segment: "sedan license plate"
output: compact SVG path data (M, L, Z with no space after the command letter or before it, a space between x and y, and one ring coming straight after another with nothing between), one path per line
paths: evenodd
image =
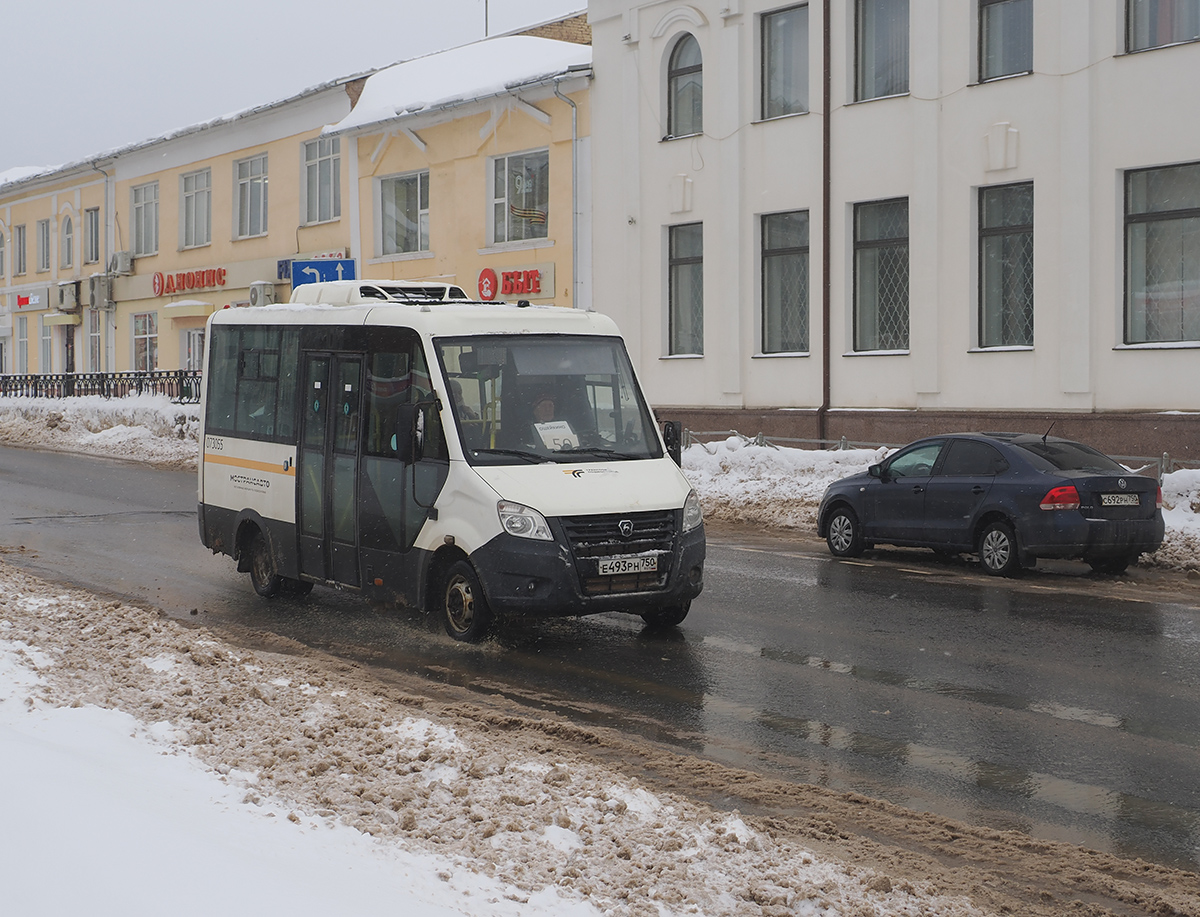
M1101 495L1101 506L1139 506L1139 495L1135 493L1105 493Z
M636 556L620 556L606 557L598 559L598 574L603 576L657 571L658 567L658 555L638 555Z

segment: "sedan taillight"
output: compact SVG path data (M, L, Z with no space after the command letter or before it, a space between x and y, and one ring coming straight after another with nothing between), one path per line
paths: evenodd
M1053 488L1044 496L1040 504L1041 510L1075 510L1079 508L1080 502L1078 491L1074 485L1068 485Z

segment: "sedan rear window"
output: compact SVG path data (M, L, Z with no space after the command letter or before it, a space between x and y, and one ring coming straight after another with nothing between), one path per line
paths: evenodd
M1052 470L1124 474L1126 470L1122 466L1098 451L1082 444L1068 441L1039 441L1014 444L1049 465Z

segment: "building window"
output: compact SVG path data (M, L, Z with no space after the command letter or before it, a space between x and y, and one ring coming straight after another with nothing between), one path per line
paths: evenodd
M37 221L36 228L36 271L41 272L50 271L51 255L51 234L50 219Z
M703 354L703 223L692 223L669 227L668 280L668 294L669 354Z
M22 275L26 273L27 264L26 263L27 252L26 235L26 229L25 225L19 225L14 227L13 232L14 262L13 270L15 275Z
M1126 343L1200 341L1200 162L1183 165L1127 172L1126 177L1125 241L1126 245Z
M17 321L17 358L16 370L18 374L28 374L29 370L28 361L28 316L18 316Z
M766 215L762 217L762 353L786 353L807 352L809 339L809 216L807 210Z
M856 351L904 351L909 347L909 275L908 202L906 198L887 201L859 204L855 206L854 277L855 292L854 337Z
M100 261L100 229L99 208L90 208L84 211L84 263L94 263Z
M802 5L762 15L762 103L761 118L766 119L808 111L808 6Z
M182 176L182 243L185 248L207 245L211 242L211 170L207 169Z
M158 250L158 197L158 182L153 182L134 187L131 192L133 249L133 253L140 256L156 254Z
M92 309L88 311L88 335L89 357L89 369L93 372L103 372L102 355L102 316L99 310Z
M856 25L857 100L866 100L908 93L909 81L909 0L857 0Z
M675 45L670 57L667 82L668 137L678 137L699 134L703 129L702 113L703 101L702 57L699 45L694 36L686 33Z
M1131 52L1200 39L1200 0L1128 0L1126 9L1127 23L1127 50Z
M1034 342L1034 309L1033 186L1032 182L980 189L979 206L979 257L980 294L979 347L984 348L1010 346L1032 346Z
M188 370L203 370L203 363L205 332L205 328L196 328L194 329L186 329L183 333L183 369Z
M305 223L310 224L340 219L340 138L310 140L304 144L305 176L304 191Z
M1032 12L1033 0L979 0L979 80L984 81L1008 75L1033 72L1032 58L1033 28Z
M61 259L61 266L65 268L73 267L74 230L72 218L68 215L63 218L60 248Z
M385 255L412 252L429 251L429 172L427 170L407 175L384 179L380 183L381 253Z
M52 326L45 321L45 316L39 317L40 349L38 373L43 374L48 374L52 372Z
M134 314L133 319L133 370L138 371L152 371L158 368L158 347L157 314L153 312Z
M547 238L549 186L548 178L549 166L548 149L498 158L493 162L493 242L498 243Z
M5 273L6 261L5 257L6 253L6 240L2 229L0 229L0 277L4 277Z
M267 153L236 162L236 188L237 236L241 238L262 235L268 232L268 171Z

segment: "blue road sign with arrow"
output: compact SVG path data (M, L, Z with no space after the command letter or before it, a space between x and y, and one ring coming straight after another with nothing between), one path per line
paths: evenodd
M291 281L293 289L304 284L341 280L356 280L356 263L354 259L315 259L302 261L296 260L292 261L291 270Z

